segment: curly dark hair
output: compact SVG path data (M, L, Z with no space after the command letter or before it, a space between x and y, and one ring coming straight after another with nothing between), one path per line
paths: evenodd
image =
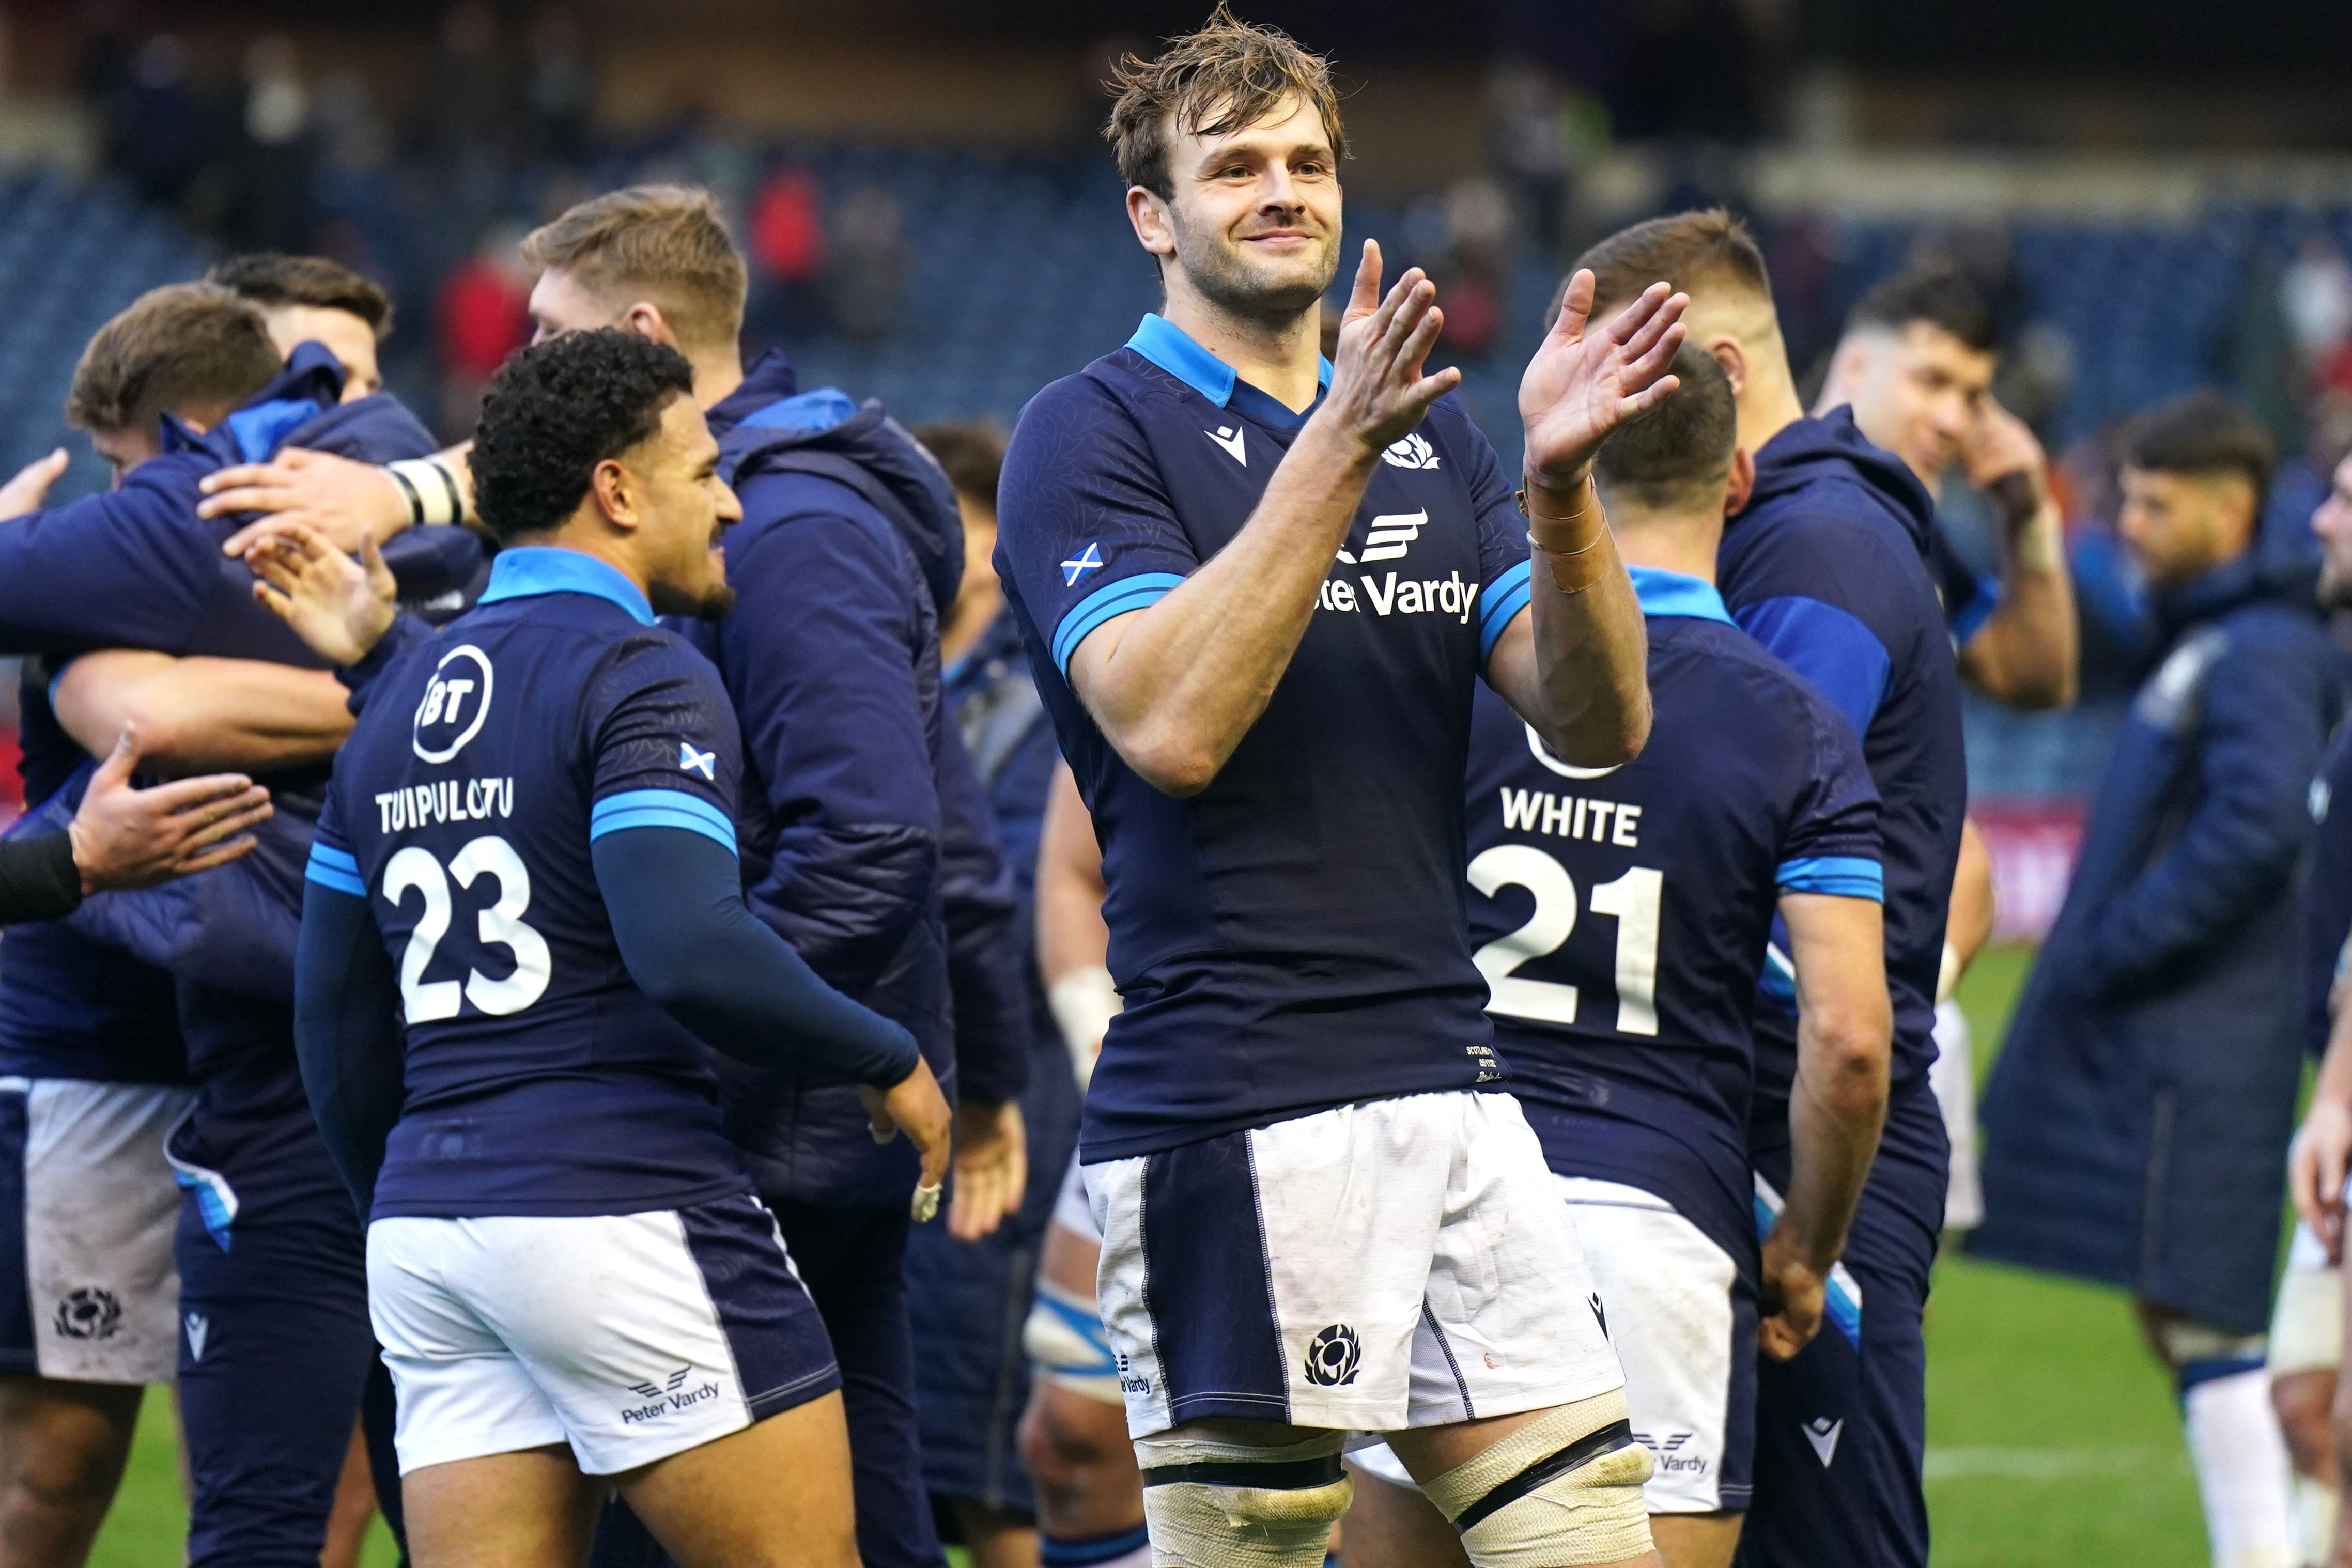
M504 544L561 527L587 495L595 466L651 438L673 399L691 395L692 371L688 361L674 350L617 329L566 333L516 351L501 367L489 386L470 460L479 513L486 527Z

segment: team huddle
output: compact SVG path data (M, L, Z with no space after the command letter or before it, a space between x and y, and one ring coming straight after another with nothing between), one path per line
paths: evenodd
M1514 477L1427 360L1444 322L1435 287L1363 246L1328 359L1323 299L1341 271L1341 117L1322 60L1223 15L1120 74L1108 135L1166 301L1124 345L1036 394L1002 454L931 438L740 349L745 268L707 194L641 186L585 201L526 240L538 336L499 372L470 444L444 451L376 382L383 296L330 262L257 256L142 298L92 340L68 410L121 471L112 494L41 510L42 465L0 492L0 648L25 655L26 839L68 829L84 853L132 765L204 823L171 866L84 883L0 942L0 1133L23 1175L0 1312L9 1549L29 1563L81 1562L119 1477L142 1384L177 1383L196 1566L317 1563L357 1466L418 1564L936 1564L939 1464L914 1326L1035 1365L1024 1418L971 1440L1024 1461L1051 1568L1315 1568L1339 1540L1349 1565L1926 1564L1924 1312L1953 1155L1931 1075L1966 807L1959 681L1992 648L1937 575L1934 500L1845 407L1806 415L1755 241L1721 211L1658 218L1602 239L1576 266L1518 392L1526 462ZM1025 1133L1034 1010L1066 1038L1085 1098L1074 1151ZM979 1250L1026 1207L1039 1244ZM974 580L1003 609L967 626Z

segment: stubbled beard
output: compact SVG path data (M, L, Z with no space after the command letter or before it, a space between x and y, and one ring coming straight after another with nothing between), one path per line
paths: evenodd
M732 611L736 602L736 591L722 580L714 587L698 594L672 584L658 580L649 584L648 600L656 614L683 616L703 620L718 620Z
M1234 245L1221 244L1216 237L1199 236L1171 218L1178 262L1196 292L1220 310L1243 319L1289 318L1304 313L1319 300L1338 273L1339 249L1336 242L1325 244L1314 280L1272 285L1248 268Z

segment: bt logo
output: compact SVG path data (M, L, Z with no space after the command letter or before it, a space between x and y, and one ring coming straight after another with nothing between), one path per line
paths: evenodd
M413 726L412 748L419 758L432 764L449 761L479 732L490 706L494 672L485 653L469 643L449 651L436 667L416 711Z

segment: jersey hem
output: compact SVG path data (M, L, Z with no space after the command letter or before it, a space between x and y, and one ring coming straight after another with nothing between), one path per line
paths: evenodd
M1406 1087L1274 1111L1236 1114L1163 1130L1134 1133L1113 1138L1090 1140L1081 1129L1079 1164L1091 1165L1157 1154L1241 1132L1257 1130L1343 1108L1422 1095L1462 1093L1508 1093L1508 1079L1481 1083L1476 1082Z
M377 1201L371 1208L369 1221L398 1218L576 1218L614 1217L687 1208L739 1196L757 1196L748 1175L739 1179L671 1192L628 1197L481 1200L450 1200L422 1197Z

